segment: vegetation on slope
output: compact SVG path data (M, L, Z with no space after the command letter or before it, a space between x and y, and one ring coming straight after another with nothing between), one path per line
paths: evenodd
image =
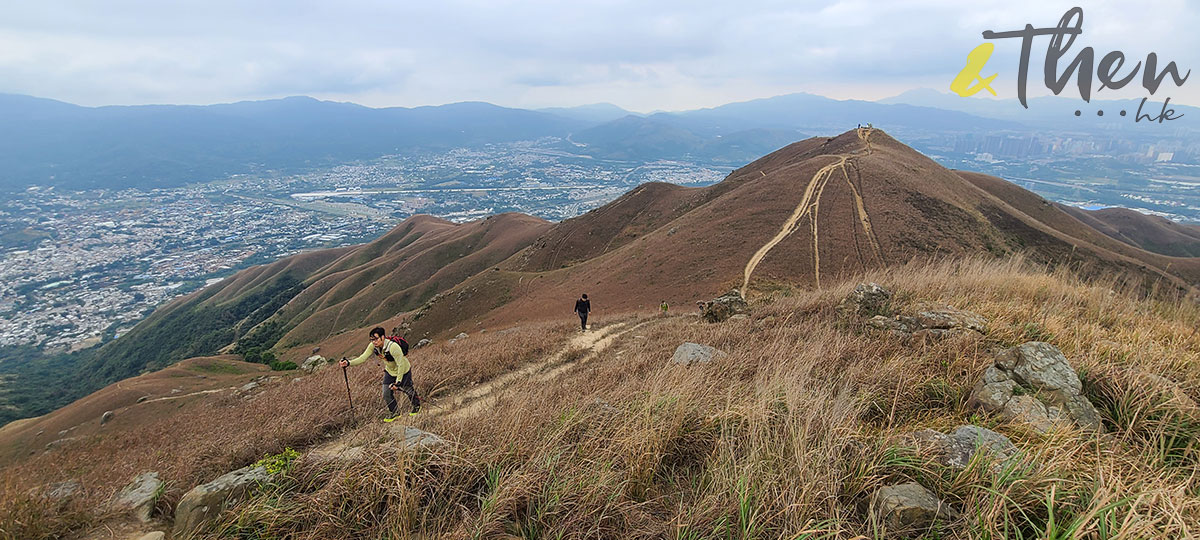
M561 370L512 380L493 390L491 406L438 411L466 388L547 356L564 342L570 324L473 335L465 341L418 350L414 357L418 386L431 400L415 424L453 442L440 450L396 458L369 443L364 459L333 466L300 462L245 503L226 512L208 535L245 538L339 538L390 537L849 538L879 534L865 507L872 491L888 483L916 479L963 513L936 531L943 538L1184 538L1200 533L1200 424L1193 400L1200 398L1200 307L1191 300L1147 300L1095 283L994 261L902 267L865 276L898 292L893 307L902 310L929 301L982 313L990 322L984 336L920 345L838 320L834 308L858 280L815 292L778 287L754 302L750 319L712 325L688 316L658 317L597 315L597 327L620 325L611 346L601 351L564 351ZM247 401L222 398L202 408L131 431L79 442L3 470L0 531L15 538L46 537L102 519L88 511L141 470L162 470L171 488L158 510L168 516L171 504L189 487L288 447L305 448L342 428L359 441L370 441L381 425L377 421L377 372L351 369L359 417L346 415L339 370L330 370ZM1037 339L1059 346L1083 377L1088 398L1101 409L1107 436L1066 429L1044 435L966 407L966 396L992 358L990 350ZM1022 452L1019 460L997 472L981 461L960 472L940 467L896 443L896 436L927 427L943 430L968 422L1007 434ZM28 486L78 477L88 489L88 498L59 509L35 505ZM673 349L684 340L710 344L730 354L708 365L682 367L669 362ZM1168 397L1155 375L1176 383L1183 396ZM116 471L96 457L121 450Z

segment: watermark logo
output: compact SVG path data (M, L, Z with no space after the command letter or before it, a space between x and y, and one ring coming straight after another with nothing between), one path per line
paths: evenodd
M1092 47L1083 47L1064 67L1060 66L1077 37L1083 33L1083 8L1075 7L1066 12L1054 28L1036 28L1027 23L1023 30L999 32L989 30L982 33L985 40L1002 40L1020 37L1021 53L1017 81L1017 93L1021 105L1028 109L1026 96L1030 61L1034 39L1040 36L1050 36L1044 59L1044 85L1058 96L1074 78L1081 100L1091 103L1093 76L1099 83L1098 91L1103 88L1120 89L1130 84L1141 74L1141 85L1150 94L1140 102L1134 117L1136 122L1147 121L1160 123L1184 117L1169 107L1170 97L1165 99L1157 116L1142 111L1150 97L1155 94L1167 77L1179 88L1189 79L1191 69L1182 75L1173 60L1159 71L1157 54L1153 52L1124 72L1127 56L1122 51L1111 51L1095 63L1096 53ZM951 82L950 89L959 96L970 97L985 89L993 95L997 94L992 85L999 73L984 77L982 73L995 49L994 43L983 43L968 53L966 65ZM1103 116L1103 110L1096 110L1097 116ZM1120 110L1120 116L1126 116L1128 111ZM1081 116L1082 110L1076 110L1074 115Z

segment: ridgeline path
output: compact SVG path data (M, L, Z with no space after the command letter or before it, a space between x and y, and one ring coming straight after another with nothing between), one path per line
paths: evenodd
M847 161L852 158L861 154L870 156L872 149L869 138L873 128L858 128L855 133L866 145L865 153L860 151L841 154L826 154L815 156L815 158L829 157L838 160L819 169L810 179L799 204L774 237L759 249L750 259L744 269L744 278L740 291L745 297L749 282L756 267L775 246L798 229L801 219L809 216L813 256L813 270L816 287L820 289L820 255L819 250L818 217L821 197L826 186L836 170L840 169L854 195L858 217L866 235L877 257L882 261L882 253L871 228L870 220L859 192L854 186L846 170Z

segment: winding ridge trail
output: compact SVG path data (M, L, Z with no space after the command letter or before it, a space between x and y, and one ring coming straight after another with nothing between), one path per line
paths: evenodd
M777 234L754 254L745 266L743 283L741 289L743 296L746 293L750 279L756 267L775 246L798 229L801 219L809 217L813 255L813 270L816 287L820 289L820 255L819 251L818 216L821 196L835 170L840 170L854 195L859 220L877 258L882 262L882 253L874 234L859 190L855 188L846 169L847 161L863 152L858 151L844 154L830 154L815 156L817 158L829 157L837 160L824 166L813 175L806 188L799 204ZM873 152L869 139L873 128L857 128L856 135L866 144L865 155L869 155Z

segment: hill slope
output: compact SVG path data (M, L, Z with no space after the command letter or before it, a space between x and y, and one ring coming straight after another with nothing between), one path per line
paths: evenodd
M134 474L155 469L168 483L150 525L170 529L174 506L188 489L290 446L305 456L206 526L206 535L310 538L514 536L542 531L611 538L886 536L870 504L880 487L916 481L955 511L933 529L940 538L1038 538L1096 529L1131 538L1190 538L1200 531L1196 389L1200 383L1197 304L1149 300L1076 281L1065 272L1046 274L1024 268L1020 261L952 261L872 270L865 277L895 291L889 314L949 304L986 318L986 331L940 341L909 340L838 318L836 307L855 282L832 282L820 291L798 287L752 302L749 318L712 325L686 315L613 314L582 335L566 323L509 328L419 350L416 377L429 409L393 424L380 423L377 369L349 370L357 414L347 412L342 375L336 368L242 393L204 395L182 403L175 415L154 415L153 403L122 407L112 425L47 449L33 444L34 455L0 470L0 529L18 537L81 537L121 528L123 517L96 510ZM990 352L1035 339L1052 342L1084 377L1083 395L1098 408L1106 437L1065 427L1048 433L974 409L966 397L994 358ZM963 424L978 424L1011 441L1016 458L979 456L963 469L949 466L904 438L927 429L948 432ZM43 504L29 489L69 479L87 487L79 497L62 505ZM705 343L728 354L709 363L684 366L670 361L681 342ZM435 433L450 444L418 452L396 451L408 426Z

